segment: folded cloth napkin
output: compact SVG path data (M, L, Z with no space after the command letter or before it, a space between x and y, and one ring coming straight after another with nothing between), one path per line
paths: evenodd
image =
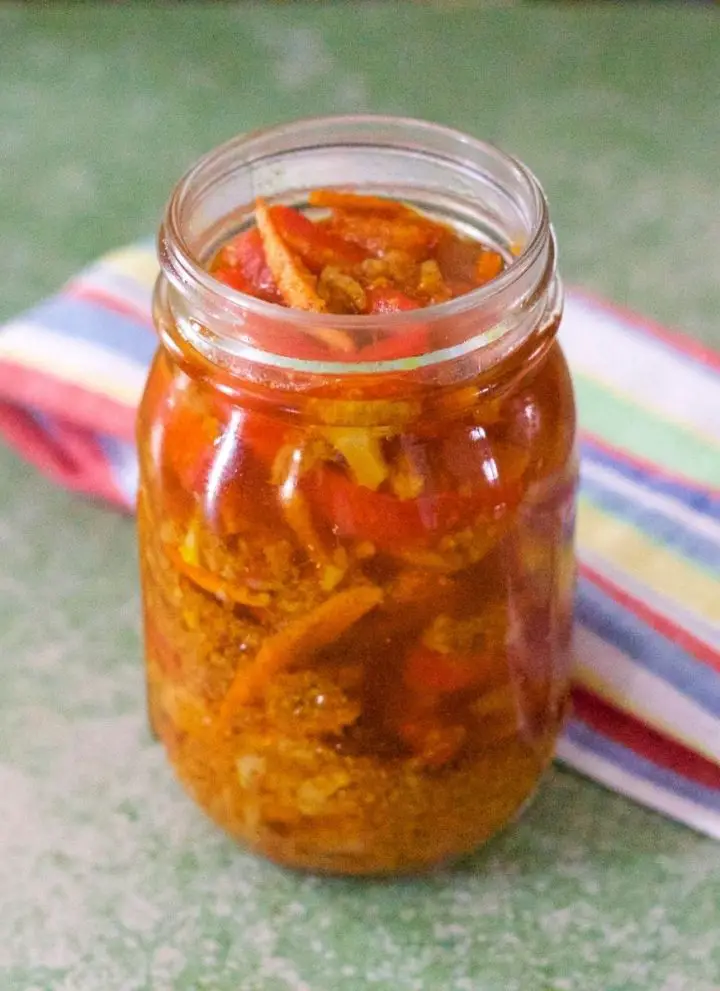
M570 291L560 336L574 375L581 421L581 485L578 526L580 577L576 614L577 659L573 714L557 750L559 759L603 784L718 839L720 833L720 355L578 292ZM132 510L138 474L133 437L134 413L156 343L150 316L151 288L158 269L152 245L138 245L110 254L74 278L55 296L0 329L0 435L19 453L60 484Z

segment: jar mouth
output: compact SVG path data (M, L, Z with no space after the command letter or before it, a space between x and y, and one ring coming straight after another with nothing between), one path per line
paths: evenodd
M237 136L202 157L180 178L166 209L158 246L162 270L170 284L185 300L199 325L206 315L224 325L215 342L225 337L233 352L232 321L241 326L251 320L269 325L280 322L302 334L310 330L337 329L355 336L375 331L398 335L420 321L426 326L455 326L474 321L473 350L496 341L506 329L502 318L546 287L554 274L554 246L543 189L534 174L518 160L493 145L447 127L425 120L378 115L348 115L308 118ZM245 294L216 280L203 265L221 243L248 223L256 196L293 205L313 186L344 186L404 200L431 213L448 222L443 212L455 213L455 219L470 226L483 217L494 244L506 257L506 269L488 283L455 298L414 311L376 315L339 315L290 309ZM260 346L256 351L272 364L287 364ZM351 361L326 362L348 371ZM292 360L302 367L315 363Z

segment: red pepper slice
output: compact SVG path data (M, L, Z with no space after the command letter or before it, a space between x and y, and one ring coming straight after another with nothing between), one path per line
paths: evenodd
M239 429L241 443L252 451L262 463L268 467L272 465L281 447L288 442L289 436L285 423L279 421L272 416L245 409Z
M485 510L491 520L494 516L494 511L502 502L496 490L475 492L465 496L450 492L421 496L416 499L401 500L393 495L368 489L355 484L339 471L329 467L320 467L306 481L307 490L336 533L341 536L370 541L380 548L387 550L416 545L429 535L443 534L467 525Z
M212 274L217 280L240 292L252 295L254 295L253 290L248 280L239 267L233 267L228 264L223 264L213 269Z
M402 501L393 496L358 486L338 471L322 466L307 479L306 484L314 497L320 511L324 513L334 530L341 536L371 541L379 547L387 549L396 546L414 543L421 539L425 530L418 503L412 500Z
M186 493L198 495L202 493L209 468L218 429L218 423L214 415L201 409L197 397L192 401L180 392L174 396L163 412L161 427L162 460L174 473Z
M403 672L404 685L411 691L425 697L451 694L468 690L479 686L490 680L486 660L482 657L440 653L421 644L413 649L405 661Z
M323 362L339 360L342 356L334 352L316 339L296 328L285 328L281 324L275 325L264 319L255 325L252 320L248 321L246 333L255 347L271 354L280 355L293 359ZM257 325L257 333L253 332L253 327Z
M384 338L363 348L358 354L358 361L373 361L396 360L425 354L429 349L429 334L426 326L421 325L401 330L396 334ZM368 303L367 314L390 314L421 309L421 304L403 292L390 286L377 286L369 288L366 292Z
M413 328L406 332L401 332L395 336L387 337L363 348L358 352L357 357L358 361L373 362L396 360L419 356L427 353L429 349L429 334L425 325Z
M297 210L287 206L278 205L271 208L271 214L283 238L290 248L298 254L306 266L313 272L319 272L326 266L352 266L361 262L366 257L366 253L356 245L345 240L314 222Z
M397 735L422 763L428 769L440 769L458 756L466 740L467 732L463 725L447 723L433 714L424 714L417 718L407 714L401 718L395 728Z
M402 291L389 286L375 286L369 288L366 292L368 303L367 313L372 314L395 313L399 312L410 311L421 308L420 304Z
M220 252L212 274L219 280L239 290L269 302L282 304L283 300L267 262L259 229L255 227L242 233L230 241Z
M214 518L226 520L258 515L257 508L253 505L251 477L261 484L265 480L279 450L287 440L287 429L285 424L251 410L240 410L216 392L204 398L204 410L195 395L192 400L182 394L177 395L164 411L159 439L162 449L162 462L169 468L183 493L204 502L208 499L208 479L219 458L219 445L223 445L224 471L215 481L211 505L207 504L206 509Z
M357 361L396 361L405 358L415 358L422 354L427 354L430 346L430 338L427 327L413 327L406 332L402 331L398 334L391 337L385 337L381 340L360 349L357 354Z

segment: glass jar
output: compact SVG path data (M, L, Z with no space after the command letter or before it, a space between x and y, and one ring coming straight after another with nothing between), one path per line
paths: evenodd
M556 338L562 298L543 190L528 169L493 147L431 123L369 116L306 120L235 139L202 159L176 186L162 224L155 318L161 340L139 414L140 489L138 511L150 719L181 782L204 810L239 842L283 865L354 875L418 871L470 852L510 821L527 802L551 758L566 708L574 573L573 535L576 476L574 401L567 367ZM336 316L293 311L246 296L212 279L205 267L220 245L250 223L255 196L303 208L316 187L343 186L404 200L495 247L507 260L505 272L480 289L425 310L376 316ZM372 361L359 362L343 346L348 339L377 342ZM318 360L309 338L329 342L331 360Z

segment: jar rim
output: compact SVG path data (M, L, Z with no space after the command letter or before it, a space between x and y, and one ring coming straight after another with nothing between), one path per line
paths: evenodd
M452 299L424 307L421 314L424 324L465 314L497 299L523 275L542 251L549 233L549 219L545 194L535 174L518 159L491 142L482 141L454 128L418 118L370 114L351 114L306 117L237 135L206 153L191 166L178 181L167 205L159 242L161 263L165 273L181 291L194 283L199 289L247 313L268 319L277 319L281 308L283 322L299 327L333 327L346 330L401 327L418 322L418 313L413 311L386 314L376 317L363 314L340 315L285 308L244 293L218 281L200 264L183 233L181 213L183 201L195 183L202 179L206 170L224 157L231 157L242 151L250 154L268 141L292 134L301 139L303 132L323 127L330 132L349 127L391 127L400 131L425 133L457 143L458 147L493 156L513 169L531 195L534 212L533 224L522 249L499 275L483 285ZM328 141L327 146L361 143L338 137ZM298 144L287 150L296 151L313 146ZM396 147L408 147L399 141Z

